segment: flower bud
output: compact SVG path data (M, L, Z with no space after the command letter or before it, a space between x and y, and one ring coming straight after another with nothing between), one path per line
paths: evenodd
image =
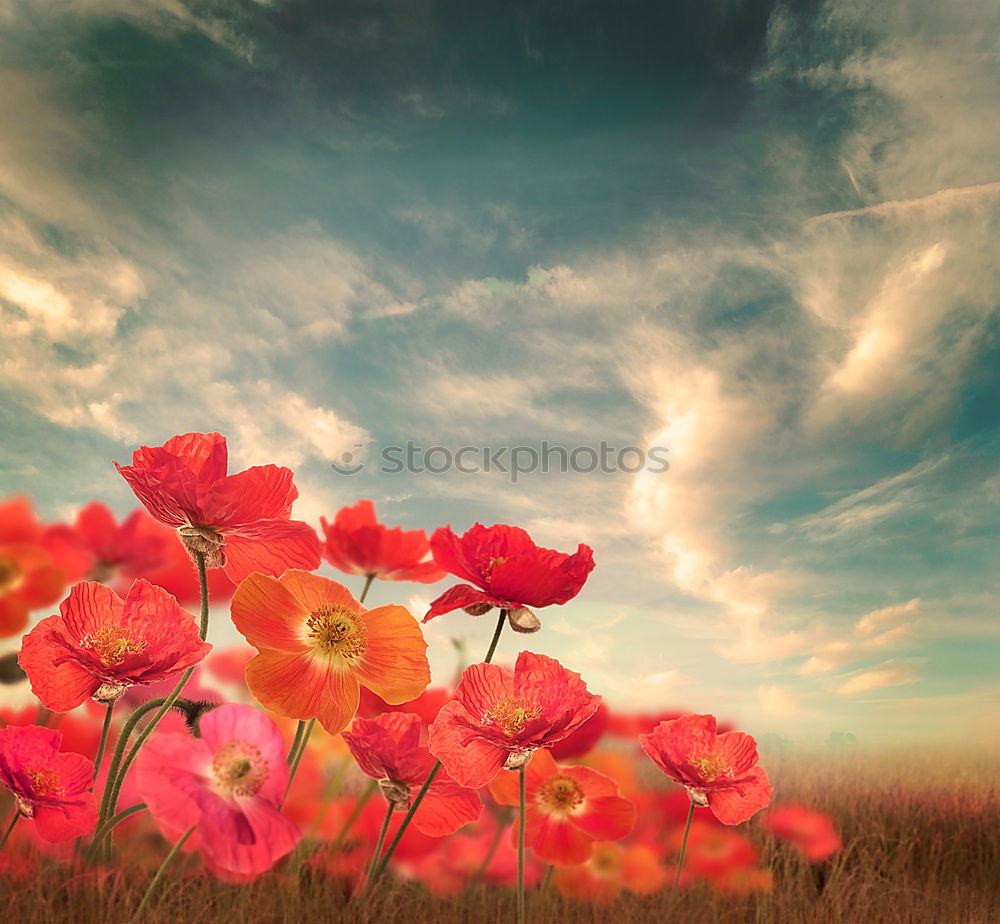
M199 553L204 556L206 568L222 567L225 563L225 555L223 549L225 540L221 534L212 528L187 525L179 528L178 533L189 555L196 560Z
M385 798L393 807L394 811L405 811L409 807L411 800L411 794L409 785L403 782L386 778L378 781L378 784L382 793Z
M530 610L526 608L516 608L507 611L508 621L511 629L519 633L528 634L538 631L541 627L541 623L537 616Z
M528 764L533 754L533 749L514 751L510 752L504 764L504 769L511 770L518 770Z

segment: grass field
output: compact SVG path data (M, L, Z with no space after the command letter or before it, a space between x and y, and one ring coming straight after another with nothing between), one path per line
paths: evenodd
M996 787L999 765L995 755L898 751L874 756L863 752L765 757L765 763L775 784L775 801L794 801L831 814L843 838L844 848L828 862L812 865L788 846L771 838L755 818L745 829L761 849L761 865L773 872L773 888L768 892L742 897L723 896L699 886L642 897L626 894L615 904L606 908L569 900L545 884L528 892L528 920L543 922L672 921L695 922L765 921L788 924L828 922L988 922L1000 920L1000 803ZM196 856L186 856L173 867L144 920L198 922L233 921L374 921L508 922L514 918L514 892L505 888L476 886L448 899L434 899L418 882L384 879L374 894L348 900L343 885L306 867L296 878L289 875L288 864L246 886L221 883L203 874ZM25 881L16 881L15 853L4 860L0 910L5 922L48 924L53 921L116 922L128 920L147 885L151 863L136 861L154 849L153 864L166 852L164 843L149 833L120 841L120 860L109 873L70 869L49 861Z

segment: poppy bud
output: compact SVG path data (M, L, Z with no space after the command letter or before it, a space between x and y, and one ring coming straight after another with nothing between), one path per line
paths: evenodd
M491 610L494 607L488 603L476 603L464 608L464 612L470 615L475 616L483 615Z
M386 778L378 781L381 792L386 799L393 807L395 811L404 811L409 807L411 800L410 786L403 782Z
M187 525L179 528L178 533L186 549L192 558L196 560L199 553L204 556L205 565L208 569L225 566L224 539L216 530L206 527Z
M93 702L105 704L117 701L124 693L128 687L128 684L118 683L102 683L92 695Z
M541 627L541 623L537 616L530 610L526 608L516 608L507 611L508 621L511 629L519 633L528 634L538 631Z
M527 765L531 758L533 753L533 748L528 750L514 751L510 752L504 764L504 769L511 770L518 770Z

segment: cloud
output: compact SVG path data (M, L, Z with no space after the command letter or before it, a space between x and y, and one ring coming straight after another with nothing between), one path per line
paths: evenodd
M763 715L782 717L794 715L800 711L800 705L798 697L790 687L783 685L761 685L757 690L757 705Z
M845 666L865 659L875 653L898 644L914 635L917 616L920 610L921 601L915 598L905 603L890 606L869 612L858 620L850 637L824 641L814 646L811 656L798 667L798 673L804 676L816 676L828 674Z
M850 696L886 687L890 687L908 684L916 682L918 678L912 667L889 660L876 667L855 673L835 688L835 693L840 696Z

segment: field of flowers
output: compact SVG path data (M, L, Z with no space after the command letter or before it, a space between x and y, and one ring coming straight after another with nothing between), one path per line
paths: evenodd
M317 531L290 516L296 492L290 470L266 464L229 476L225 440L217 434L189 434L135 452L131 465L117 467L143 506L119 523L100 501L87 506L72 523L42 524L23 496L0 504L0 633L23 640L0 664L0 838L0 911L11 921L533 920L826 921L988 921L1000 919L1000 809L995 752L882 752L846 747L810 753L759 749L753 738L706 715L617 712L571 668L524 646L513 666L492 664L500 634L542 631L546 608L571 602L595 565L587 545L567 554L537 547L523 531L509 525L409 532L382 526L368 500L343 509ZM477 619L485 653L451 686L431 682L423 634L417 618ZM393 583L383 584L373 609L363 605L376 581L435 583L457 578L421 615L391 603ZM205 642L211 607L223 607L248 645L221 651ZM322 560L345 573L344 584L315 574ZM34 622L32 612L60 610Z

